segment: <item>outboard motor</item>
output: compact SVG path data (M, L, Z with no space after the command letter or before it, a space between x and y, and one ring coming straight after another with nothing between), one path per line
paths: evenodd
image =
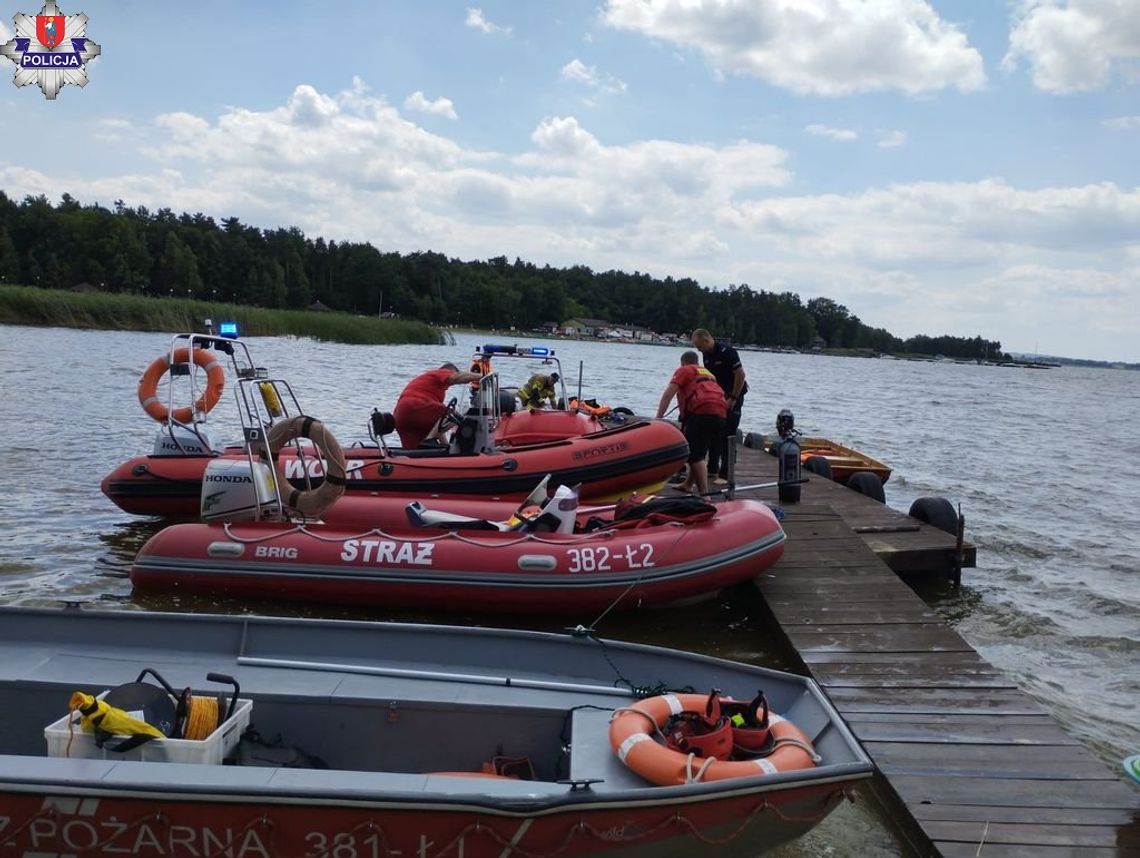
M200 506L200 515L203 520L254 521L279 512L275 478L272 469L263 462L251 462L247 459L231 459L217 458L208 464L203 479Z
M779 500L784 503L797 503L800 499L801 462L800 455L800 447L795 437L794 416L790 410L784 409L778 413L776 424L779 439L772 447L778 461L778 492Z
M157 457L206 456L225 446L206 423L196 423L194 429L175 423L162 425L156 435L151 455Z

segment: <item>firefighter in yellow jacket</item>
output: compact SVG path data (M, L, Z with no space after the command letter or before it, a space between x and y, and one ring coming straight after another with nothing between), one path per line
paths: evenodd
M518 389L517 394L523 405L531 410L541 408L544 399L549 400L550 406L554 407L557 402L556 386L560 378L557 373L546 374L535 374L523 385Z

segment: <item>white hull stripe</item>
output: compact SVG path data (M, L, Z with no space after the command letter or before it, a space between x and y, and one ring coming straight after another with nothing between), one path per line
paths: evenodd
M64 815L93 816L98 809L99 798L84 798L68 796L46 796L43 801L42 810L55 810Z

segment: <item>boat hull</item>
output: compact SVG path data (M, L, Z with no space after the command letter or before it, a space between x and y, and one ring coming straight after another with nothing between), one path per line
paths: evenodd
M619 598L621 608L668 603L715 591L748 579L774 564L782 553L785 536L773 513L760 502L744 500L723 503L709 521L577 534L528 534L479 531L388 530L375 526L353 530L342 525L234 524L173 524L150 539L138 553L131 570L131 581L138 588L336 604L512 612L572 613L604 609Z
M148 855L182 858L222 855L238 858L290 856L377 858L420 856L427 858L500 858L503 854L567 856L604 855L613 858L687 858L695 854L732 858L751 858L803 834L837 804L844 794L835 783L771 793L754 789L734 798L620 805L578 802L540 814L497 812L489 808L433 803L359 801L315 805L301 796L281 796L269 801L195 794L190 789L120 798L111 789L49 789L29 784L24 792L0 789L0 802L9 825L3 845L15 847L11 854Z
M581 484L580 497L592 500L616 498L635 490L657 490L680 468L688 454L687 444L677 428L663 421L640 421L588 435L474 455L389 455L376 447L352 446L346 448L346 491L361 492L487 496L518 500L524 498L547 473L551 475L550 486ZM214 456L139 456L124 462L102 480L102 492L123 510L131 514L190 518L198 515L203 474ZM314 486L323 481L323 462L310 454L303 460L289 447L280 456L283 473L296 488L305 488L306 477ZM240 448L230 447L219 455L237 459L245 455Z

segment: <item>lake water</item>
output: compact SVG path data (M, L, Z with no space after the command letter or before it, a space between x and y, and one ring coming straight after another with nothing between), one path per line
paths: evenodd
M793 409L799 429L861 448L895 468L886 490L888 504L905 511L919 495L937 494L963 504L968 537L978 545L978 569L965 570L962 589L931 588L921 593L981 654L1002 669L1107 762L1140 751L1140 529L1135 521L1140 499L1140 372L1068 368L1046 371L744 352L750 388L741 428L771 433L779 408ZM125 572L134 553L159 525L123 514L99 493L100 478L125 458L149 452L156 427L137 406L136 383L143 368L170 345L166 335L14 327L0 327L0 406L3 416L0 455L8 487L0 522L0 603L37 605L79 600L122 609L298 613L295 606L132 596ZM447 359L465 368L474 346L488 338L460 333L454 346L363 347L272 337L248 341L257 363L291 380L306 411L326 422L341 441L364 436L373 405L389 411L407 378ZM607 618L602 634L782 667L785 656L758 619L757 597L746 590L690 608ZM673 348L589 342L544 342L556 349L569 382L584 364L584 394L651 414L681 352ZM779 858L896 856L910 854L864 790L864 801L840 808L807 838L778 852ZM311 609L311 616L425 619L486 624L519 623L508 618ZM210 419L237 437L236 409L228 394ZM502 362L506 380L523 380L522 362ZM564 623L539 621L531 627L559 629Z

